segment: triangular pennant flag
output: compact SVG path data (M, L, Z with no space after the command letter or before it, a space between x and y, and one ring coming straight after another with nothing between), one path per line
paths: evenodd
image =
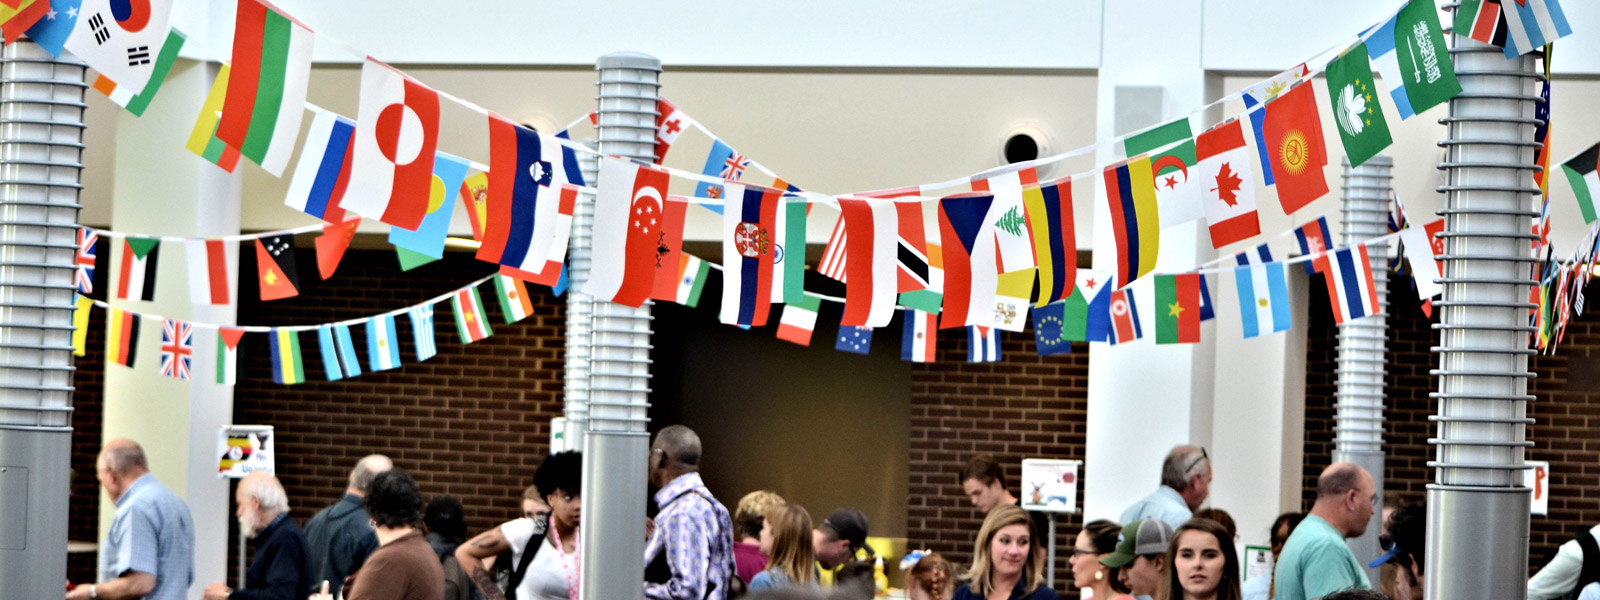
M323 280L329 279L335 272L351 242L360 224L360 217L352 216L343 222L324 226L322 234L315 239L315 244L319 274Z
M118 291L116 296L120 300L137 300L152 301L154 297L160 245L161 239L154 238L126 237L124 241L120 262Z

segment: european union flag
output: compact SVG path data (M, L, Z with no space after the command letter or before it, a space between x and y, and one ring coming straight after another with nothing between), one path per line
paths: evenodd
M1039 356L1047 356L1071 352L1070 341L1066 336L1065 323L1065 301L1059 301L1035 309L1032 316L1034 333L1036 342L1036 351Z

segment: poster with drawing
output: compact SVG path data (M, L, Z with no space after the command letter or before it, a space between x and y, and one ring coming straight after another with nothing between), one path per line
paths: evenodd
M1021 470L1021 507L1026 510L1033 511L1068 513L1077 513L1077 481L1081 461L1071 460L1037 459L1023 459Z
M217 448L219 478L240 479L252 472L260 471L275 472L274 452L274 439L273 426L231 425L219 428Z

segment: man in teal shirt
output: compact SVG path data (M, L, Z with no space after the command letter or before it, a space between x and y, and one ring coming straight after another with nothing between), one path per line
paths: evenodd
M1346 544L1345 538L1359 537L1364 533L1375 508L1376 497L1375 484L1371 475L1361 467L1350 463L1335 463L1323 471L1318 480L1317 499L1311 512L1291 534L1279 558L1275 573L1275 600L1314 600L1343 589L1372 587L1366 573Z

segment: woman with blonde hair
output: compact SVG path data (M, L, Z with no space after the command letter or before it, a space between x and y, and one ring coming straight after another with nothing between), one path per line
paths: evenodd
M1015 505L1003 504L993 508L984 521L975 542L973 564L964 577L969 581L956 590L953 600L1059 600L1057 593L1043 584L1045 564L1039 541L1032 536L1032 520L1026 512Z
M760 536L760 550L769 558L768 567L753 578L748 586L750 592L776 587L799 586L819 587L819 575L816 569L815 553L812 540L812 520L804 508L794 504L786 504L768 508Z
M1192 519L1178 528L1174 534L1166 555L1167 575L1159 595L1159 600L1241 600L1240 566L1231 536L1222 524L1206 519Z

